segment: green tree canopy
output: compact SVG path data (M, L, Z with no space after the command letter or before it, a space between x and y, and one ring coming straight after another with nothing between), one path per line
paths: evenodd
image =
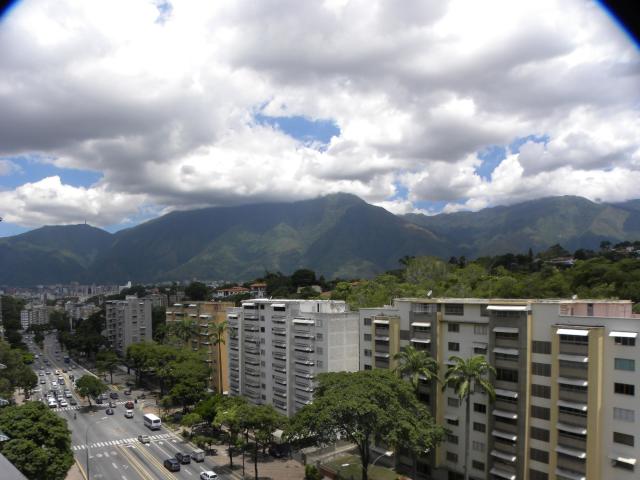
M319 446L334 442L339 438L345 438L357 445L362 467L362 480L368 480L368 467L371 461L370 448L375 441L381 441L395 448L405 448L417 453L429 451L442 439L443 429L435 424L426 407L417 399L410 384L397 377L392 371L377 369L371 371L323 373L319 375L313 403L305 406L292 418L285 434L289 440L309 439Z
M92 375L87 374L82 376L81 378L76 381L76 386L80 395L85 398L89 400L89 404L91 407L91 397L96 398L101 394L107 391L108 387L99 379Z
M71 436L65 421L56 415L40 402L28 402L21 406L11 406L0 409L0 430L9 436L10 440L0 443L0 452L4 455L29 479L64 479L73 462L73 455L71 449Z
M120 359L114 351L108 350L99 352L96 356L96 368L101 372L106 372L110 374L110 383L113 384L113 373L121 363Z
M410 383L414 389L417 397L418 395L419 385L422 377L426 383L438 379L438 362L424 350L417 350L414 346L410 345L405 347L393 357L400 362L396 370L404 378L409 378Z
M246 400L242 397L223 397L213 423L216 426L221 428L225 438L225 442L228 447L229 464L231 469L233 469L233 460L234 448L238 445L240 433L243 431L243 421L245 408L247 404Z
M185 289L185 294L190 300L197 301L203 301L208 300L210 295L211 291L204 283L195 281L189 284Z

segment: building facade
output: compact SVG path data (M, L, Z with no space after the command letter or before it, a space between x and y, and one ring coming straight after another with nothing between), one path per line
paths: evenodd
M131 344L143 342L152 340L152 305L150 300L140 299L134 296L127 296L125 300L115 300L105 302L106 312L106 331L105 335L115 351L122 356L126 355L127 349Z
M190 321L193 325L194 333L190 341L192 349L196 351L200 350L206 352L206 361L211 369L210 388L217 392L227 392L229 388L228 373L228 355L227 351L226 330L222 338L224 343L216 344L212 336L217 326L226 321L227 309L234 307L232 302L206 302L198 301L183 304L175 302L166 312L166 321L168 326L175 322Z
M640 318L632 313L632 304L628 301L574 300L401 299L396 299L393 306L360 310L360 361L362 369L395 368L394 355L407 345L426 351L438 361L442 377L452 355L466 358L482 354L497 371L491 379L497 395L493 403L485 392L476 388L470 399L469 475L473 479L512 480L566 480L639 479L640 438L637 365L640 361L640 345L636 345L640 324ZM463 478L465 438L465 406L451 389L423 382L418 395L430 408L437 422L449 430L445 443L418 462L419 478ZM411 471L412 459L398 451L395 461L399 468Z
M261 299L242 302L242 307L228 309L229 382L231 395L243 395L255 404L272 404L280 413L290 416L313 399L315 376L324 371L358 371L358 313L349 311L345 302L324 300L269 300Z

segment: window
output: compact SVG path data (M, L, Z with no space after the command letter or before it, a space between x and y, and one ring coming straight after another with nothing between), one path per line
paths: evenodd
M636 342L636 339L631 337L614 337L614 341L615 345L626 346L635 346Z
M457 463L458 461L458 456L457 454L453 452L447 451L446 454L446 460L452 462Z
M549 408L532 405L531 408L531 415L532 417L541 419L545 420L549 420L550 418L550 410Z
M316 336L316 340L318 341L322 341L323 339L323 334L321 333L317 333Z
M452 397L448 397L447 402L448 406L453 407L459 407L460 400L458 399L460 398Z
M549 462L549 455L548 451L540 450L535 448L531 448L530 451L530 456L531 460L534 460L543 463L548 464Z
M548 480L548 474L534 469L530 469L529 472L530 472L529 479L532 480Z
M617 432L613 432L613 442L633 447L634 445L634 436L632 435Z
M448 326L448 332L452 332L457 333L460 331L460 324L458 323L449 323Z
M460 349L460 344L456 342L448 342L448 349L451 351L459 351Z
M635 371L635 360L632 359L616 358L614 360L614 368L617 370L631 371Z
M487 408L485 404L478 403L474 403L474 411L476 412L485 414L487 410Z
M635 395L635 387L634 385L619 383L614 383L614 392L617 394L621 394L633 396Z
M518 333L501 332L495 332L495 336L496 340L506 340L517 341L518 339Z
M488 326L486 325L474 325L474 334L477 335L487 335L488 333Z
M485 444L482 442L476 441L472 441L472 450L478 452L483 453L485 450Z
M459 420L456 418L449 418L446 420L447 424L454 426L458 426L459 424Z
M364 370L372 370L372 366L367 364L364 365Z
M503 381L518 383L518 371L512 369L496 368L496 380Z
M549 377L551 376L551 365L547 364L532 362L532 374L537 375Z
M551 352L551 342L543 341L533 341L532 344L532 353L546 354L550 354Z
M633 410L615 407L613 409L613 419L632 423L635 422L635 411Z
M549 430L537 427L531 426L530 431L531 438L536 439L542 441L549 442L550 437L550 433Z
M370 318L364 318L364 325L367 326L371 326L372 322L372 319Z
M316 323L316 327L321 327L322 329L323 325L322 321L323 320L320 319L316 320L315 325Z
M368 333L365 333L364 336L364 341L366 341L370 342L372 339L372 335Z
M458 436L450 434L447 434L447 442L453 444L458 444Z
M473 349L474 353L483 355L487 353L487 346L485 343L484 345L478 344L474 344Z
M485 464L482 462L476 460L472 460L472 468L476 469L477 470L484 471L485 469Z
M481 305L480 308L480 315L483 317L487 317L489 316L488 305Z
M367 357L371 357L372 355L372 351L369 349L364 349L364 356Z
M445 304L444 309L445 316L446 315L455 315L460 316L464 315L464 304Z
M573 335L560 335L560 342L563 343L568 344L587 345L588 343L588 336Z
M323 366L323 361L321 360L317 360L316 365L318 366L316 367L322 368Z
M542 398L550 398L550 386L540 385L536 384L532 384L532 386L531 395L534 396Z
M473 430L479 432L483 433L486 432L486 425L482 423L478 422L473 422Z
M322 355L323 353L323 347L316 347L316 352L318 355Z

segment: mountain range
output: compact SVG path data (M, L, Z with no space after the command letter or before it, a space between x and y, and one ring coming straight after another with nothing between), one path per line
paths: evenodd
M291 203L269 203L229 207L216 207L187 211L176 211L114 234L88 225L47 226L16 236L0 238L0 284L15 286L76 282L85 283L118 283L194 279L247 280L261 276L267 271L289 273L299 268L310 268L328 278L360 278L398 267L398 260L405 255L432 255L444 258L464 255L468 258L505 253L524 253L531 247L535 253L557 243L572 251L579 248L597 248L602 240L617 241L640 239L640 200L617 203L594 203L584 198L571 196L543 198L509 206L494 207L475 212L462 212L429 216L418 214L398 216L349 194L334 194L319 198Z

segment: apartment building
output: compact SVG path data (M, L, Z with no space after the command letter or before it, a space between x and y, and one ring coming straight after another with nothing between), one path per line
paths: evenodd
M135 296L128 296L123 300L105 301L106 313L106 330L105 335L110 343L112 348L120 355L126 355L127 349L131 344L143 342L152 340L152 308L150 300L140 299Z
M44 325L49 323L50 308L45 305L27 305L20 313L21 328L24 330L28 329L31 325Z
M565 480L640 479L640 441L637 363L640 366L640 346L636 342L640 326L640 316L632 314L632 302L608 300L396 299L393 306L360 310L361 344L360 362L363 369L396 367L394 355L408 344L426 351L437 360L443 375L451 356L468 357L482 354L496 368L496 375L491 377L497 394L494 402L479 388L470 397L469 475L473 479L512 480ZM430 408L437 422L449 429L446 442L418 462L419 478L463 479L465 439L465 406L451 389L424 382L418 395ZM398 451L394 459L398 468L412 471L412 458Z
M349 312L345 302L325 300L255 300L242 302L242 307L227 310L230 388L230 395L243 395L255 404L272 404L280 413L290 416L313 399L315 375L324 372L358 370L358 329L359 317L357 312Z
M234 307L234 302L210 302L196 301L188 303L174 303L166 312L166 319L167 325L186 320L192 322L194 329L194 334L190 340L191 348L196 351L201 350L206 352L206 361L211 369L210 388L217 392L227 392L229 388L228 377L228 357L225 331L223 339L226 342L216 345L211 336L217 325L221 324L226 321L227 309Z

